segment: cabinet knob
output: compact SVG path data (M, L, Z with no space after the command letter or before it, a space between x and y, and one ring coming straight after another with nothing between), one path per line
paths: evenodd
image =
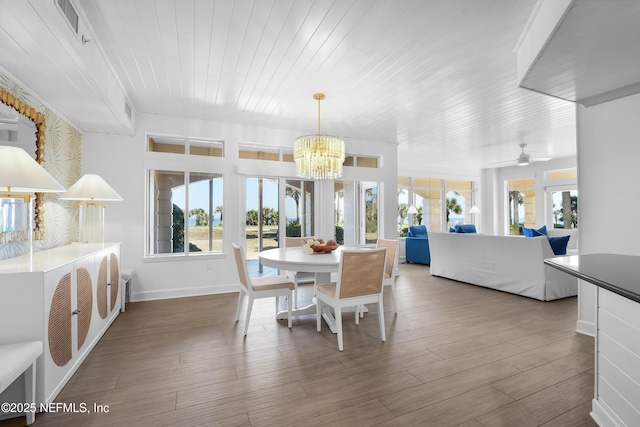
M112 284L113 283L109 282L108 281L107 286L111 286Z
M79 309L75 309L72 313L72 315L76 315L80 313L81 310Z

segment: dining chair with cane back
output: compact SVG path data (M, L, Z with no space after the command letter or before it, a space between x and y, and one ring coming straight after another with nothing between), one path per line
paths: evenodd
M244 335L246 336L253 306L254 299L275 297L276 313L279 307L279 297L286 297L288 306L288 327L292 328L292 292L294 288L294 283L283 276L268 276L251 278L248 272L246 261L243 249L238 244L232 244L240 283L239 290L239 296L236 315L236 321L239 321L241 308L244 295L247 295L248 301L244 331Z
M382 284L385 267L386 248L378 248L365 250L361 249L354 250L343 250L341 254L337 281L324 284L318 284L316 288L316 303L317 331L321 332L322 310L324 305L333 308L339 349L343 351L342 307L358 307L363 304L376 303L378 307L378 317L381 340L386 341L384 318ZM356 324L358 324L358 310L356 310Z
M379 238L377 241L376 247L381 248L383 247L387 249L387 255L385 263L385 269L383 281L383 286L389 286L391 287L394 312L397 313L396 290L395 284L398 273L398 240L383 239Z

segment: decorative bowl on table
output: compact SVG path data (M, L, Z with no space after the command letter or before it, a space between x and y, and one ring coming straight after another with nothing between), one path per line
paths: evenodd
M326 244L324 245L317 245L311 246L311 247L315 253L329 253L336 249L338 247L337 243L336 245L330 245Z
M329 253L336 249L338 245L334 240L330 240L326 242L321 239L317 240L313 240L309 239L305 246L305 250L310 254L316 253L317 254L325 253Z

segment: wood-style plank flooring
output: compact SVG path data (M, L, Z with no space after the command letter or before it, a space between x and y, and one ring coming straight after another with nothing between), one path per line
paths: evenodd
M316 426L510 426L596 426L589 416L593 387L593 338L575 333L577 298L543 302L430 276L428 266L401 264L397 287L399 311L395 317L388 287L385 292L385 317L387 342L380 342L376 309L369 312L356 327L351 316L345 316L344 352L338 352L336 338L323 322L323 332L317 333L315 316L296 318L290 331L284 321L275 321L273 299L256 301L247 338L242 337L243 321L234 322L237 293L127 304L127 311L120 315L55 401L87 405L91 411L95 404L110 408L108 413L60 413L38 414L34 426ZM300 293L301 304L311 300L312 286L303 286ZM24 425L25 417L0 423L0 426Z

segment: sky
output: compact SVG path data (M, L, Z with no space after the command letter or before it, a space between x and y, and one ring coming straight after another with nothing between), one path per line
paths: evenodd
M190 210L199 207L208 210L208 194L209 190L208 181L203 181L191 185L190 202ZM278 187L274 179L263 179L263 206L278 210ZM246 211L258 209L258 178L247 178L246 183ZM223 205L222 192L222 179L216 179L213 183L213 207ZM185 189L181 186L173 189L173 199L174 203L184 209ZM287 212L291 212L291 216L295 216L295 211L296 205L292 198L286 197L286 206Z

